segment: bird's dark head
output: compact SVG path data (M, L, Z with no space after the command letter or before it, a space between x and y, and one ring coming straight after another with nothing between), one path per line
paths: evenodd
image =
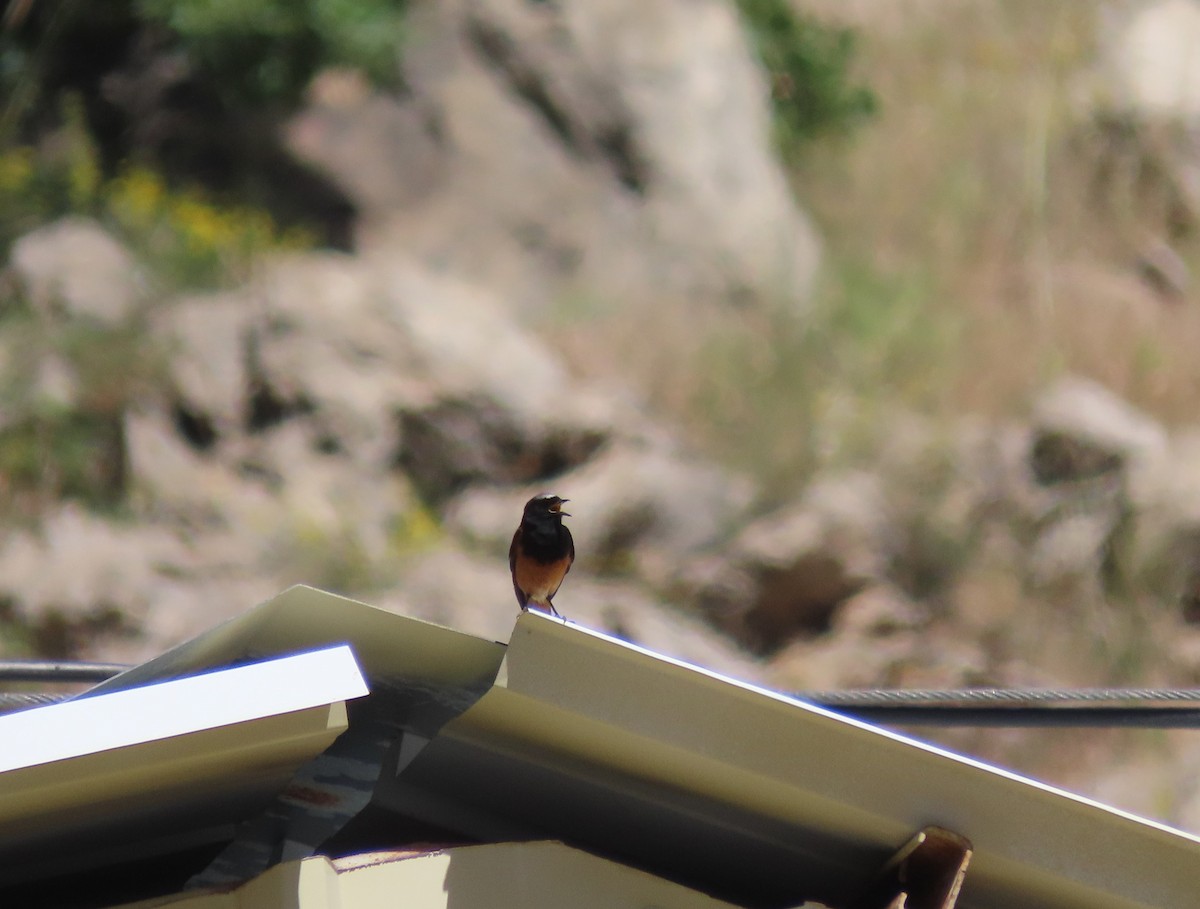
M524 507L523 520L537 524L551 522L549 521L561 522L561 518L570 515L562 510L562 505L569 500L560 497L556 495L541 494L529 500Z

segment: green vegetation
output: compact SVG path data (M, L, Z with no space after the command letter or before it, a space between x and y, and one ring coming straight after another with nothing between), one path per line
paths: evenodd
M827 133L844 133L876 111L877 101L871 90L852 81L850 71L855 52L855 33L849 28L829 26L800 14L789 0L737 0L737 6L750 32L762 62L770 77L777 144L786 158L793 158L814 138Z
M315 73L328 66L340 65L358 68L378 84L396 84L405 5L404 0L260 0L249 4L239 0L135 0L136 11L149 22L164 25L170 30L205 79L217 86L222 94L239 103L295 103Z
M0 428L0 514L20 520L32 518L59 499L74 499L96 510L111 511L120 507L124 489L125 458L122 422L123 410L142 390L162 384L164 353L148 341L140 318L134 317L119 326L102 326L62 320L48 312L36 312L15 293L0 301L0 330L6 341L0 366L0 410L5 418Z
M119 441L120 427L111 417L63 410L55 413L27 417L0 430L0 476L4 483L4 497L18 513L35 513L61 499L73 499L99 510L110 510L118 504L123 491L119 478L123 467Z
M141 258L166 288L219 286L244 279L255 258L270 250L304 248L312 245L313 237L302 229L281 230L266 211L242 205L219 205L200 189L172 190L160 174L145 167L123 166L113 178L105 180L94 143L85 126L80 107L67 98L56 156L40 154L30 146L16 146L0 152L0 254L6 254L12 242L24 233L65 214L90 215L109 228Z
M8 15L0 35L0 130L7 135L55 107L63 91L83 91L93 113L100 113L104 103L95 96L99 79L147 52L173 56L176 75L184 75L201 94L210 92L223 104L287 108L297 103L315 72L330 66L348 66L360 70L379 85L396 85L406 0L270 0L247 4L233 0L113 0L98 4L77 0L31 5ZM147 71L142 76L151 81L159 76Z
M0 34L0 216L0 253L22 231L68 211L92 214L145 242L146 256L188 285L219 283L219 274L274 243L271 235L301 225L309 239L344 245L351 208L332 185L291 158L283 147L277 124L297 107L315 72L334 65L355 68L379 85L397 86L405 4L400 0L271 0L249 4L219 0L115 0L99 4L64 0L50 4L22 4L9 11Z

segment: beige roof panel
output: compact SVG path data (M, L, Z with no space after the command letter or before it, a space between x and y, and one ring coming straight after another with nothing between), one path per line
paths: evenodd
M332 861L321 856L279 865L234 890L190 894L129 904L116 909L389 909L399 906L409 909L599 909L738 909L732 905L654 876L554 842L526 842L457 847L422 854L374 853Z
M968 909L1005 909L1016 906L1050 909L1195 909L1200 878L1200 839L885 730L675 661L610 637L532 612L518 619L496 686L442 732L414 762L410 778L436 790L441 773L463 798L495 815L534 818L568 838L576 831L669 856L671 839L695 837L675 864L682 878L699 868L710 892L753 892L756 879L785 881L787 874L806 874L827 893L807 894L835 904L849 897L844 883L869 866L868 856L884 858L920 828L936 824L968 837L976 850L959 903ZM638 830L648 826L659 843L637 844ZM653 828L657 818L678 816L678 827ZM705 824L714 831L712 840L691 833Z

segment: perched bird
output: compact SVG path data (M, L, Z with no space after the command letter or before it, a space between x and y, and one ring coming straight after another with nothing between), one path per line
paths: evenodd
M567 500L555 495L541 494L531 499L526 503L520 524L513 536L509 553L509 562L515 593L522 612L532 604L561 617L553 605L552 600L574 560L575 553L572 535L561 519L569 513L562 512L562 506Z

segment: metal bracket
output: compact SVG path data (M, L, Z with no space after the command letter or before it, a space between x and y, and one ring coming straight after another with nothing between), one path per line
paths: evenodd
M954 909L973 850L971 843L965 837L944 828L929 826L918 832L901 847L884 866L878 878L865 897L855 904L855 909Z

